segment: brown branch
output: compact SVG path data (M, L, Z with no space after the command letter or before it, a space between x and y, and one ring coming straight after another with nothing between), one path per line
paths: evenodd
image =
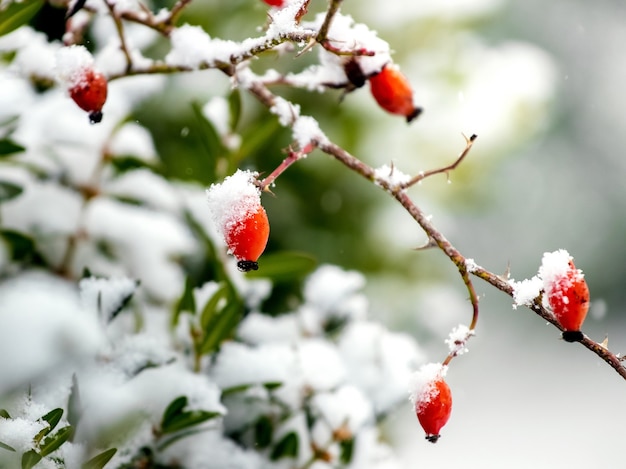
M330 0L330 4L323 22L316 37L316 41L321 44L326 42L328 33L333 19L336 14L339 10L341 4L343 0Z
M120 40L120 47L125 57L126 61L126 73L132 69L132 58L127 45L125 37L123 25L121 20L119 16L115 10L115 4L110 2L109 0L105 0L105 3L109 11L110 15L114 22L118 36Z
M608 348L599 343L594 341L586 335L580 343L599 357L613 368L622 378L626 379L626 369L618 356L610 351ZM509 296L514 297L514 290L511 284L499 276L479 267L473 270L472 274L482 279ZM564 330L551 313L543 307L538 297L531 305L527 305L528 308L561 331Z

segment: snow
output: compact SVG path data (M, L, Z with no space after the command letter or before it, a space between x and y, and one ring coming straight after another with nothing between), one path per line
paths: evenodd
M4 356L12 359L0 361L0 374L3 378L0 383L0 394L27 384L31 380L49 373L56 373L73 366L78 366L97 352L105 339L96 318L86 313L81 307L77 293L70 284L42 272L28 272L0 284L0 328L3 332L3 339L0 343L0 353Z
M429 402L433 396L433 392L437 389L433 385L435 381L446 376L447 368L438 363L428 363L423 366L411 376L409 391L409 399L414 406L422 403Z
M323 144L329 141L320 128L318 122L313 118L309 116L299 116L293 124L293 136L300 149L306 149L311 143L319 143Z
M560 249L552 252L545 252L542 257L542 262L538 270L538 274L529 279L518 281L511 279L508 283L513 287L514 293L514 301L513 308L524 305L531 305L535 299L539 296L542 291L550 291L556 280L561 279L572 273L572 267L570 264L573 258L565 249ZM575 269L576 275L583 277L581 269Z
M418 365L424 361L424 355L422 351L408 334L390 332L381 325L370 321L359 321L349 325L339 340L338 346L348 372L348 380L360 389L371 401L377 413L383 413L392 408L405 398L407 383L412 372Z
M188 228L173 215L127 204L103 197L92 200L87 207L84 219L84 228L94 242L105 241L114 245L116 254L124 259L130 275L141 280L141 284L153 297L165 300L172 299L180 294L184 281L182 273L179 269L174 269L176 257L191 251L196 244ZM78 256L76 262L80 264L83 260Z
M254 312L247 315L239 326L238 333L239 338L248 343L256 345L266 343L279 342L296 343L300 336L300 327L297 316L294 314L283 315L276 317L272 317L258 312Z
M119 156L132 156L146 162L155 162L158 160L156 150L150 132L144 127L135 122L126 122L117 130L108 144L108 150L112 155Z
M371 29L366 25L362 23L355 23L354 19L349 15L345 15L341 13L337 13L334 17L328 32L328 38L331 46L340 50L363 50L375 53L373 56L361 56L357 58L359 64L364 74L368 76L381 70L383 66L391 61L389 44L378 36L377 32ZM312 22L303 22L303 27L318 30L325 18L325 13L319 13Z
M317 269L307 280L303 292L306 303L313 306L321 312L327 314L334 311L340 310L342 303L353 295L365 286L365 277L360 273L356 271L346 271L337 266L325 264Z
M162 176L146 168L141 168L131 171L125 172L109 180L105 181L102 185L102 194L114 198L120 198L133 200L143 202L143 206L150 209L162 210L168 213L177 213L180 207L180 201L174 186Z
M541 278L537 276L534 276L530 279L524 279L520 281L510 280L509 283L513 288L513 296L514 302L513 307L515 310L518 306L531 305L535 299L539 296L543 287L543 282Z
M395 164L391 166L386 164L374 169L374 175L377 181L383 181L391 188L397 187L407 183L411 180L411 176L406 174L396 168Z
M218 62L225 63L230 63L231 57L240 53L242 48L239 44L233 41L217 39L212 39L201 27L185 24L173 30L170 36L172 48L165 58L165 62L171 66L185 67L192 69L207 65L213 65Z
M0 416L0 441L5 444L9 445L19 453L22 453L34 448L34 437L42 430L49 425L41 421L35 421L29 420L15 416L11 419L5 419Z
M547 252L543 254L541 265L539 269L538 275L543 281L544 287L546 289L557 281L567 276L567 275L572 269L570 265L572 258L566 250L562 249L552 252ZM580 275L582 273L578 271Z
M467 347L467 343L468 339L474 335L474 331L469 329L467 326L461 324L455 327L450 333L448 337L445 342L448 346L451 353L456 356L465 354L469 351Z
M293 124L298 118L300 114L300 106L292 103L281 97L277 96L272 107L270 108L270 112L278 116L279 122L282 126L288 126Z
M301 374L303 383L305 387L314 391L324 391L333 389L341 383L346 378L346 370L335 346L326 340L318 338L312 338L314 339L302 340L297 347L297 359Z
M65 84L68 89L81 85L85 75L85 71L94 67L94 59L90 52L83 46L79 45L74 45L65 47L59 49L56 54L56 69L57 77L61 83Z
M365 395L356 387L349 385L344 385L335 390L316 394L312 399L311 403L313 410L321 416L324 422L334 431L344 427L352 434L356 434L365 423L372 423L374 419L373 409L371 403Z
M59 45L54 43L47 42L45 35L40 33L32 33L25 48L20 48L12 65L23 77L29 78L35 78L41 80L47 80L53 82L56 77L56 67L57 67L55 54L59 49Z
M217 384L223 389L242 385L261 384L269 382L288 382L297 369L297 360L295 352L292 347L286 344L264 344L254 347L247 346L239 343L231 342L223 345L214 365L211 371L211 375Z
M92 311L105 322L107 322L113 319L113 314L117 312L127 299L133 295L138 286L137 281L126 277L112 278L104 278L89 277L82 279L79 283L81 303L86 310Z
M476 262L475 260L471 258L467 258L465 261L465 266L467 270L467 272L471 274L472 273L476 272L477 270L481 268Z
M229 176L221 183L212 184L207 191L208 209L212 216L213 222L217 231L223 234L229 231L230 227L239 221L245 218L248 214L256 211L260 204L260 190L252 182L258 174L250 171L237 170L233 175Z
M256 452L252 450L247 450L236 444L231 440L222 436L220 432L210 431L186 437L168 448L162 458L162 462L170 465L198 469L262 469L267 468L266 461Z

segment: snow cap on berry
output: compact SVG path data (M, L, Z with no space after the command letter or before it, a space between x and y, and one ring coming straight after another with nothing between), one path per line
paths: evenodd
M63 47L56 52L56 71L59 81L65 85L69 89L73 88L82 84L85 79L85 71L94 68L94 59L90 52L82 45L71 45L73 46Z
M420 367L418 371L414 372L410 379L409 388L409 399L413 405L417 407L431 401L436 396L437 390L433 383L439 379L444 378L447 372L447 367L439 363L429 363Z
M207 196L209 204L209 209L212 216L213 222L220 235L224 236L232 227L252 213L256 212L261 204L260 197L260 189L253 183L257 173L246 170L237 170L234 174L226 178L222 183L212 184L207 191Z
M539 276L542 280L544 289L547 293L553 288L556 282L565 277L572 272L572 265L573 258L566 250L562 249L556 251L543 253L542 263L539 269ZM575 274L581 277L583 276L582 271L577 269Z

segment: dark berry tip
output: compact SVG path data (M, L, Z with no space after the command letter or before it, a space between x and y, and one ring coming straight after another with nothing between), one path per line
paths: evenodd
M241 260L237 262L237 268L242 272L248 272L254 270L254 271L258 270L258 263L254 261L246 260Z
M584 336L584 334L580 331L565 331L562 333L562 337L564 341L572 343L573 342L579 342L583 340Z
M436 443L439 440L440 436L439 434L435 435L426 435L425 439L430 442L432 443Z
M89 113L89 120L91 124L95 124L101 122L101 121L103 117L103 113L100 111L93 111Z
M422 114L423 110L424 109L420 107L416 107L411 113L406 116L406 119L407 123L410 123L420 115Z

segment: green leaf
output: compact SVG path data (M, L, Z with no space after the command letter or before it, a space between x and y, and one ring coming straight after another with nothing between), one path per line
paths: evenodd
M183 409L187 406L188 400L187 396L180 396L172 401L168 406L164 412L161 423L161 428L165 427L169 425L171 420L182 413Z
M49 423L49 431L52 431L57 425L60 421L62 417L63 413L63 409L57 408L49 412L45 415L40 418Z
M0 448L14 452L16 451L15 449L8 445L0 441Z
M261 257L259 261L259 270L255 271L249 271L246 275L251 278L269 278L276 282L292 281L295 277L304 277L315 269L317 262L312 256L306 253L296 252L279 252L277 253L269 254Z
M186 311L195 314L196 308L195 299L193 294L193 290L194 286L191 277L187 276L185 284L185 288L181 297L177 303L174 309L172 320L172 326L174 326L178 323L178 319L181 313Z
M67 417L68 423L74 427L76 427L82 415L82 406L81 402L78 381L75 373L72 377L72 384L69 395L68 400L68 413Z
M43 5L44 1L42 0L24 0L22 1L15 1L11 3L2 11L0 11L0 36L5 35L29 22Z
M164 434L173 433L199 424L216 417L221 416L220 412L214 412L201 410L185 411L184 410L188 403L188 399L184 396L180 396L172 401L168 406L164 412L161 424L161 432Z
M15 261L23 261L28 262L32 261L39 262L43 262L38 252L37 252L34 240L28 236L19 232L12 230L0 230L0 235L9 246L12 253L12 259Z
M221 413L212 411L196 410L195 411L183 412L171 418L168 425L161 428L163 434L172 433L197 425L211 419L221 416Z
M243 313L243 303L238 298L232 297L226 306L216 315L212 317L204 330L204 337L199 350L202 355L214 352L221 344L225 340L230 337L236 328L240 321Z
M43 437L49 434L57 425L61 419L63 414L63 409L57 408L51 411L40 418L42 420L48 423L48 426L41 430L34 438L35 442L39 443Z
M111 448L95 456L86 462L82 465L82 469L103 469L104 467L110 460L115 454L118 450L115 448Z
M195 101L192 105L192 109L199 127L199 131L202 136L201 142L206 151L208 164L204 169L209 173L205 175L212 181L217 180L217 168L219 160L227 154L227 151L223 144L219 135L214 126L204 115L200 104Z
M276 445L273 449L270 456L271 460L277 460L284 457L295 457L298 452L299 441L296 432L290 432L285 435Z
M153 164L131 155L126 155L122 156L118 156L114 157L109 160L111 165L118 175L129 171L140 169L148 169L153 172L160 173L159 168Z
M22 456L21 465L22 469L31 469L37 464L41 461L42 457L40 454L33 450L29 450L31 451L25 452Z
M262 449L267 448L271 443L273 435L274 427L272 420L266 416L261 416L255 424L254 428L254 432L255 438L254 443L255 447Z
M347 465L351 462L354 450L354 445L355 441L353 437L350 439L341 441L340 444L341 451L340 455L340 459L342 463Z
M135 280L135 289L127 294L119 300L118 304L110 305L112 306L109 311L102 311L104 318L109 322L113 321L113 320L129 303L133 297L136 290L140 283L138 280Z
M0 417L8 419L12 418L10 416L10 415L6 409L0 409Z
M232 161L234 168L230 168L230 173L234 172L240 161L246 158L254 153L272 138L274 137L281 127L279 123L276 119L264 119L260 125L254 127L254 131L242 138L242 144Z
M230 292L230 288L226 283L222 283L207 302L202 310L200 323L203 330L206 330L211 322L218 312L218 308L223 301L227 301Z
M229 110L230 112L229 129L234 132L240 120L241 114L242 105L241 96L239 88L234 88L228 97Z
M23 152L26 148L18 144L7 138L3 138L5 139L0 139L0 157L8 156L16 153Z
M223 397L229 395L237 393L246 391L252 387L257 385L257 383L253 383L249 384L244 384L222 389L222 393L221 393ZM263 385L269 392L282 386L284 384L281 382L265 382L267 383L261 383L262 387Z
M10 200L20 195L23 191L22 187L11 182L5 181L0 181L0 203Z
M73 432L73 428L69 425L60 429L54 434L46 438L40 448L40 454L44 457L50 454L56 450L71 437Z
M262 384L268 391L271 391L279 388L284 385L283 384L282 382L267 382Z

